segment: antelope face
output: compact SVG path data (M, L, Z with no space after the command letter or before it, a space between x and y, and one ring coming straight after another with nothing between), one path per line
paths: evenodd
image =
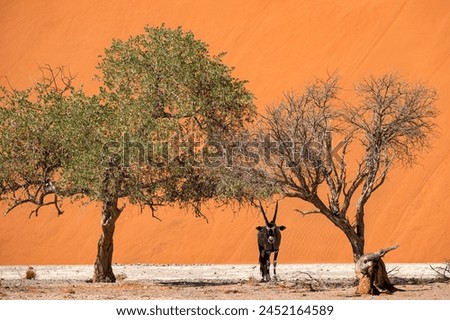
M266 214L260 202L260 209L266 223L266 226L262 226L255 228L260 232L260 236L264 238L266 242L270 245L280 241L281 237L280 231L284 230L286 226L277 226L275 220L276 222L276 218L278 209L278 202L277 202L275 210L272 221L269 222L267 218Z
M264 226L260 226L256 228L260 233L260 237L261 237L267 241L267 243L271 245L278 241L276 240L281 238L280 230L281 231L282 231L287 227L283 226L278 226L272 223L267 224L269 225Z
M268 242L271 244L274 243L275 239L275 231L277 227L273 224L270 224L265 227L267 235Z

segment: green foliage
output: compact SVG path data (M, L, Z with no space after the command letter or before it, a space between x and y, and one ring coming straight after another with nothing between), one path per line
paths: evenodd
M167 131L179 130L183 133L192 133L192 130L203 131L210 134L220 129L224 131L241 126L254 112L251 95L244 87L245 82L231 77L232 69L221 62L222 55L213 58L209 55L206 44L194 38L193 34L189 32L185 33L179 28L175 30L168 29L163 26L158 28L145 27L145 33L131 38L126 41L114 40L112 46L105 50L105 56L98 66L101 74L98 78L104 85L101 89L101 96L106 103L121 111L117 128L121 132L130 132L146 138L156 129L162 138L167 138ZM181 123L182 118L185 122Z
M8 91L5 87L1 89L2 93L0 100L0 129L2 133L2 138L0 143L1 157L0 163L1 169L2 181L8 181L14 186L13 182L20 183L36 181L44 178L54 167L60 166L60 144L53 143L51 130L52 124L51 118L48 116L55 100L61 98L54 94L43 95L40 88L36 87L32 89L22 90L12 90Z
M125 41L114 40L112 46L105 50L105 55L98 67L100 74L98 78L102 84L99 98L106 107L114 109L116 117L114 124L109 126L109 137L125 143L123 133L133 144L147 148L143 164L135 147L128 156L134 164L127 165L127 189L135 190L128 195L133 202L154 203L168 201L193 202L198 203L215 195L214 182L203 177L207 172L203 164L193 160L200 158L201 148L196 148L209 140L224 141L237 130L241 130L246 122L253 116L255 112L251 94L245 89L245 82L231 77L232 69L221 62L222 55L211 57L206 44L196 39L191 32L183 32L181 28L171 30L163 26L158 28L146 27L144 34L132 37ZM163 165L156 168L147 162L151 146L151 160L162 159ZM122 143L122 150L126 147Z
M191 32L184 32L180 27L174 30L162 27L146 27L143 34L131 37L127 40L114 40L98 65L100 86L99 94L88 96L82 88L75 88L71 74L64 68L41 67L43 78L32 88L21 90L1 88L0 103L1 156L0 161L1 194L10 200L10 209L29 201L40 207L49 204L48 195L53 193L56 199L52 203L57 204L56 196L69 197L80 195L91 200L107 201L111 199L126 198L132 202L153 207L176 201L186 204L197 204L216 195L216 177L207 178L204 164L195 160L201 156L201 145L212 139L223 142L236 131L241 130L255 113L252 94L245 88L245 82L232 77L232 69L221 62L223 54L216 57L210 56L207 45L196 39Z
M101 148L101 141L99 137L99 120L108 121L102 110L94 97L87 97L81 89L74 89L71 84L73 79L63 68L52 69L48 67L42 67L43 77L33 88L21 90L2 88L0 100L0 129L2 133L0 144L1 155L0 164L1 194L10 204L8 210L27 202L35 204L38 208L51 203L57 205L57 198L50 202L45 199L48 194L55 194L55 186L59 196L74 195L79 193L92 194L91 190L95 190L95 177L102 169L98 158ZM91 183L88 188L86 184L88 178Z

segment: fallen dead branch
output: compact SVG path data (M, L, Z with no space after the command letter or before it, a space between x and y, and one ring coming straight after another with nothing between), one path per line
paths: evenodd
M436 274L439 281L447 282L450 281L450 260L449 261L448 259L443 267L434 267L430 265L430 267Z

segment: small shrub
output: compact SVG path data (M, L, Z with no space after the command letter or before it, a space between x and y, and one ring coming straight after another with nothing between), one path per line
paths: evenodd
M25 278L29 280L33 280L35 279L37 275L35 270L34 268L30 266L27 270L25 274Z

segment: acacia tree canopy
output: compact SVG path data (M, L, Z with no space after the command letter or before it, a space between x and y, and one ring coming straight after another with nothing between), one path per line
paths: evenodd
M115 223L124 208L118 204L121 198L154 210L157 206L176 202L182 205L193 205L198 210L200 203L217 195L213 180L205 174L205 166L200 161L202 153L201 145L209 140L224 141L234 132L243 129L244 125L255 113L252 94L245 88L245 82L232 77L232 69L221 61L223 55L211 56L205 43L196 39L191 32L185 32L180 28L172 29L161 27L146 27L144 33L125 40L114 40L98 65L100 89L98 94L87 96L82 87L75 88L72 75L64 68L42 67L43 77L33 88L18 90L11 88L1 88L0 103L0 130L2 134L0 145L0 189L2 197L8 204L8 212L24 203L34 203L36 215L40 208L47 205L54 205L61 214L60 197L82 197L90 201L102 201L102 234L98 244L98 251L93 281L116 281L112 268L113 238Z

